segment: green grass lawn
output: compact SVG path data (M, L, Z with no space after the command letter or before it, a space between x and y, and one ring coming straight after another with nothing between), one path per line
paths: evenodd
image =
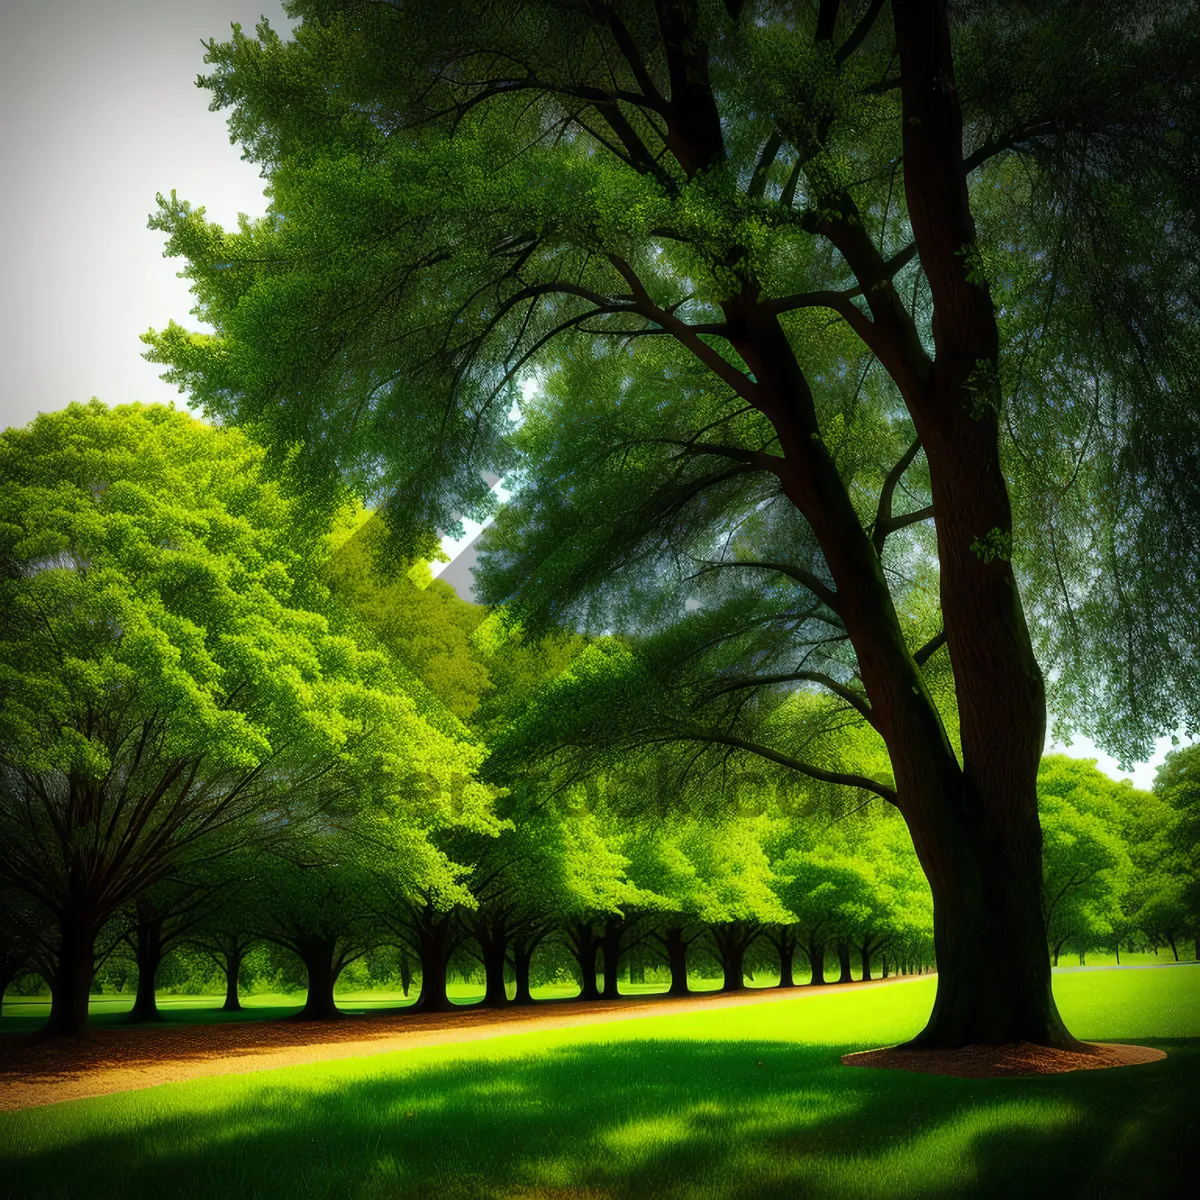
M1190 1194L1200 1117L1200 968L1058 975L1055 987L1066 1019L1082 1037L1161 1044L1169 1058L1153 1065L1037 1078L977 1081L840 1067L845 1052L900 1040L918 1030L933 998L933 980L721 1010L659 1015L621 1023L509 1037L190 1083L0 1115L0 1195L19 1197L312 1197L567 1198L661 1197L670 1200L963 1196L1150 1197Z
M241 996L243 1011L231 1013L221 1011L225 995L177 995L158 993L157 1003L164 1022L172 1024L205 1024L268 1019L293 1015L302 1008L305 997L303 991L290 993L265 993ZM0 1013L0 1034L35 1032L44 1025L50 1008L49 996L25 997L6 996ZM400 990L335 991L338 1006L351 1013L410 1006L416 1001L419 985L406 998ZM89 1024L98 1027L129 1027L127 1016L135 1001L132 994L93 995L89 1002ZM451 1002L461 1005L476 1004L484 998L483 985L452 982L446 987ZM531 988L534 999L571 999L579 996L578 984L563 983ZM668 985L666 981L646 984L621 984L622 995L666 993ZM722 985L719 978L690 978L689 985L694 992L715 991ZM749 986L774 986L778 976L758 979ZM510 998L515 989L509 985Z

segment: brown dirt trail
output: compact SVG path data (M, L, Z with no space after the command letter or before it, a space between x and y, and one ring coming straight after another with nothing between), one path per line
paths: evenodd
M920 977L903 977L895 979L788 989L764 988L729 994L703 993L684 998L650 995L603 1001L544 1001L528 1007L488 1009L473 1005L438 1015L399 1011L346 1016L331 1022L304 1022L291 1019L133 1029L93 1028L86 1039L44 1040L35 1034L0 1037L0 1112L220 1075L237 1074L408 1049L676 1013L775 1002L807 995L900 984Z

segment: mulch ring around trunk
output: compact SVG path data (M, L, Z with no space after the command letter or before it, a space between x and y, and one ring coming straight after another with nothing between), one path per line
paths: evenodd
M972 1045L955 1049L912 1049L901 1046L848 1054L841 1058L842 1065L899 1070L979 1079L1012 1076L1032 1076L1142 1064L1165 1059L1165 1052L1154 1048L1111 1043L1081 1043L1082 1049L1070 1050L1047 1047L1025 1042L1016 1042L994 1045Z

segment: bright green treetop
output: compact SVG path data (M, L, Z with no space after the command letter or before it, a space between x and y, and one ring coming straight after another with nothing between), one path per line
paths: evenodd
M95 402L50 415L0 437L0 548L4 617L0 632L4 792L0 815L6 852L0 871L59 915L70 912L91 926L174 866L181 855L281 837L320 811L331 821L368 821L377 839L421 844L428 829L453 819L487 822L491 793L473 778L483 750L430 727L402 688L385 654L358 643L330 605L312 554L324 552L309 514L260 473L262 454L241 432L207 426L178 411L133 405L110 410Z
M1126 808L1137 807L1128 784L1117 783L1096 769L1094 762L1057 755L1045 757L1039 772L1039 806L1044 842L1045 910L1048 940L1055 952L1070 939L1086 944L1110 935L1122 922L1121 902L1134 870L1125 836Z

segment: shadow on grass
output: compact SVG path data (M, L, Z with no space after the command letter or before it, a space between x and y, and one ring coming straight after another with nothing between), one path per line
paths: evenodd
M385 1065L348 1077L318 1070L293 1083L234 1080L227 1089L153 1091L13 1114L0 1123L0 1195L15 1197L287 1197L591 1198L661 1197L665 1200L771 1200L776 1197L1015 1196L1157 1197L1183 1194L1200 1112L1200 1041L1160 1042L1170 1057L1147 1066L1028 1079L979 1081L841 1068L837 1058L847 1047L782 1045L778 1042L627 1041L544 1050L530 1057L462 1060L426 1067Z

